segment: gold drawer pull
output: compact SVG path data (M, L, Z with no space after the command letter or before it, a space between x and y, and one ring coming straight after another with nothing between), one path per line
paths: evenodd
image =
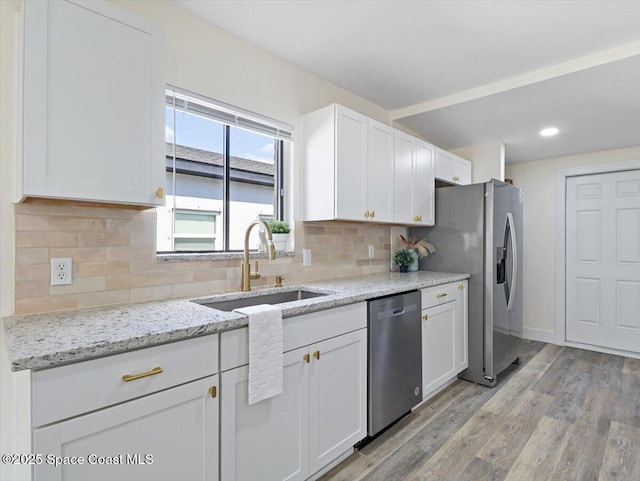
M313 354L313 355L318 361L320 358L320 351L315 351Z
M454 181L458 182L459 180L459 176L454 176L453 179Z
M428 319L428 314L424 314L422 317L423 320L427 321Z
M217 387L215 386L211 386L208 390L212 398L216 398L217 396Z
M369 218L370 214L369 210L368 212L367 210L364 214L365 218Z
M156 196L159 198L163 198L164 194L164 189L162 187L158 187L158 189L156 191Z
M376 217L375 216L375 211L371 211L370 216L372 218Z
M436 297L439 299L447 296L449 294L445 293L440 293L439 295L438 293Z
M131 375L127 374L122 376L122 379L124 382L128 382L143 378L154 375L159 374L163 372L163 369L160 367L155 367L151 370L143 373Z
M463 284L459 284L458 287L459 290L463 290L464 289L464 285Z
M310 363L310 355L308 353L303 355L303 359L306 363Z

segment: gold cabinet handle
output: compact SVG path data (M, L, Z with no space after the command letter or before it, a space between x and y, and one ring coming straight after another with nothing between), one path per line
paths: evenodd
M160 367L154 367L152 370L142 373L131 375L127 374L122 376L122 380L125 382L128 382L143 378L150 376L159 374L163 372L163 369Z
M423 320L427 321L428 319L428 314L424 314L422 317Z
M212 398L216 398L217 396L217 387L215 386L211 386L208 390Z
M459 290L463 290L464 288L464 284L459 284L458 287Z
M315 351L313 354L313 355L318 361L320 358L320 351Z
M367 210L364 214L365 218L369 218L370 216L370 212L368 211Z
M303 359L306 363L310 363L310 355L308 353L303 355Z
M162 187L158 187L158 189L156 191L156 196L159 198L163 198L164 196L164 189Z
M370 216L372 218L376 217L375 216L375 211L371 211Z
M445 293L440 293L439 295L438 293L436 297L439 299L447 296L449 294Z
M418 216L418 220L421 221L422 221L422 216Z
M454 176L453 179L454 181L458 182L459 180L459 176Z
M414 216L413 219L416 223L418 220L418 216Z

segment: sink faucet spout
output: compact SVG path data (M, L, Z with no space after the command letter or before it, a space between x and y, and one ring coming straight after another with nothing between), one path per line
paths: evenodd
M251 273L251 268L249 258L249 239L252 228L257 225L262 225L266 232L269 253L269 257L271 260L275 259L275 255L276 253L271 230L267 223L260 219L256 219L249 224L245 233L243 258L242 267L241 290L246 292L251 290L250 281L252 279L259 279L261 276L257 268L258 264L256 260L256 269L254 273Z

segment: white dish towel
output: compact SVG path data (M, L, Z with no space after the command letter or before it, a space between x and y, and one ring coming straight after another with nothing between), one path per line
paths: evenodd
M249 317L249 367L248 400L249 406L282 393L283 389L283 339L282 316L280 308L270 305L263 304L234 310Z

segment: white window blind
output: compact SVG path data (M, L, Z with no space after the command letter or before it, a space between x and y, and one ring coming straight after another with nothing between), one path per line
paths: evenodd
M166 92L166 101L168 105L174 105L176 109L201 115L218 121L228 125L234 126L273 137L280 140L293 141L293 126L265 116L218 101L213 101L193 93L182 90L176 87L167 87Z

